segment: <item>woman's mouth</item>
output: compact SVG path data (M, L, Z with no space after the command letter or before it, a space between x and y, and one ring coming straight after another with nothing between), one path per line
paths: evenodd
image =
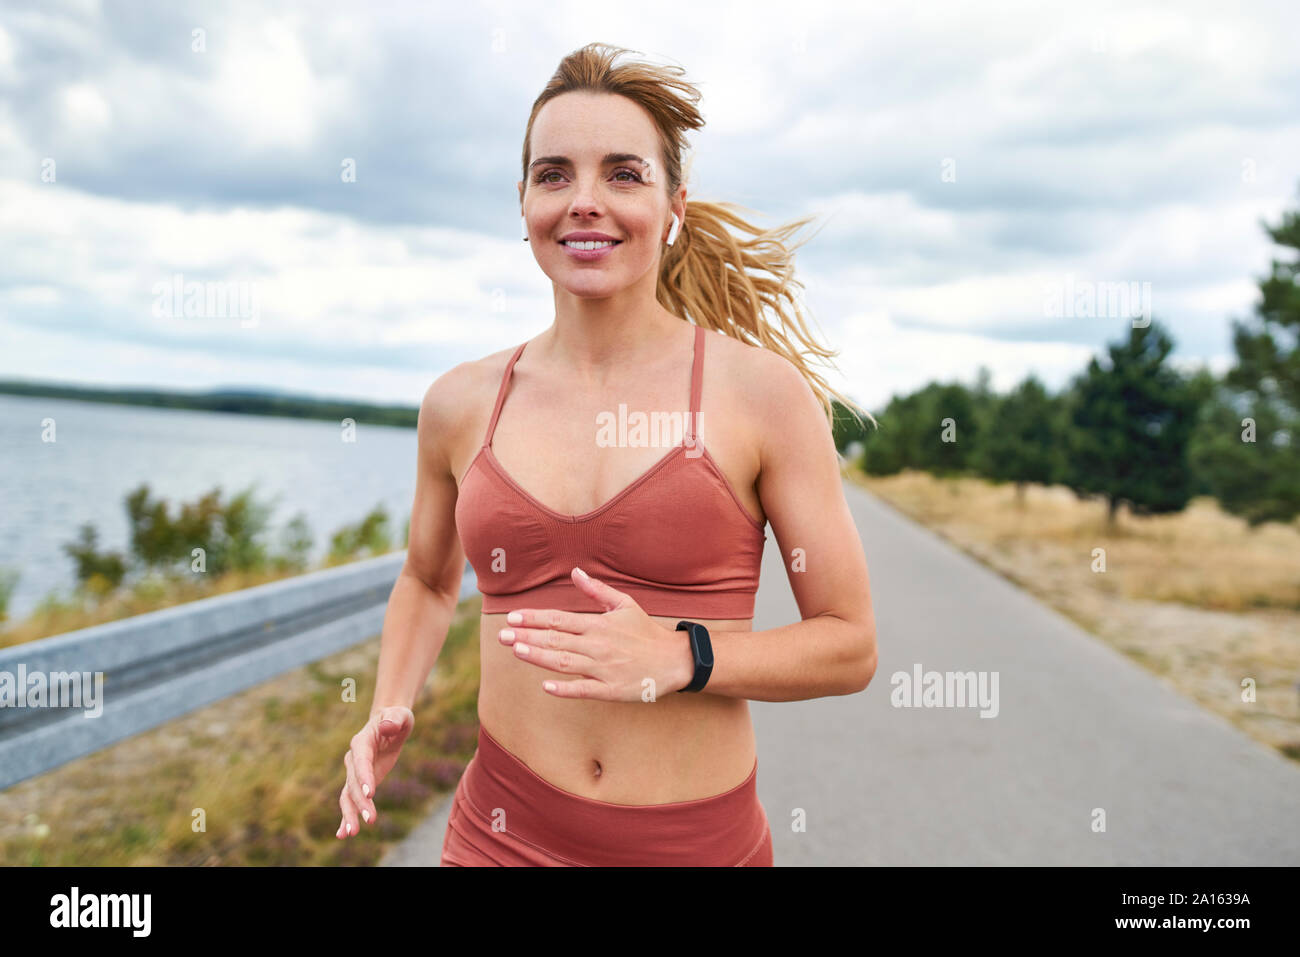
M595 261L607 257L623 241L560 241L562 246L570 257L579 261Z

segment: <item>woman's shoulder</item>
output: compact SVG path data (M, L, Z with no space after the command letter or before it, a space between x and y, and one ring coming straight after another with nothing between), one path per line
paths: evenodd
M503 378L506 366L519 344L515 344L480 357L461 362L442 373L428 386L421 402L419 417L422 426L443 432L452 432L474 419L485 401L490 405Z
M744 431L764 462L770 465L774 457L799 449L796 459L807 450L788 440L791 435L829 436L830 432L822 404L803 370L788 357L772 349L728 338L717 351L729 394L724 406L734 415L733 421L744 423Z
M806 428L812 423L808 413L816 411L816 401L803 375L788 358L766 347L711 332L704 372L705 407L714 410L728 424L724 436L712 435L712 445L721 447L724 458L727 444L747 452L733 452L749 463L738 475L756 475L764 458L763 450L792 428ZM711 439L706 427L706 446Z
M517 343L474 359L465 360L442 373L429 387L427 394L435 400L442 399L463 402L467 400L467 391L490 388L495 391L504 377L505 368L511 357L522 343Z
M792 391L798 393L807 387L806 382L796 366L788 358L769 348L716 333L710 333L710 341L704 376L707 382L711 372L728 383L729 389L737 392L749 407L758 408L774 401L779 403L788 399Z

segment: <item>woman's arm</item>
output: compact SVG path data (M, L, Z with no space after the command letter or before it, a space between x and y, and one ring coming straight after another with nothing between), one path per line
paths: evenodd
M838 456L826 417L811 388L793 365L777 354L759 352L747 395L761 428L758 494L776 539L802 620L795 624L754 632L725 631L710 635L715 662L708 682L701 693L758 700L788 701L863 691L874 675L877 660L876 637L867 566L861 542L846 501Z
M454 416L447 411L455 408L453 397L468 385L461 365L430 385L422 401L417 422L417 475L406 560L388 599L383 626L375 693L368 721L352 740L344 759L346 779L338 800L342 816L338 838L358 834L363 821L373 827L377 820L376 789L392 769L414 724L413 704L444 645L456 607L465 561L453 520L458 489L448 464L448 451L458 433Z
M444 374L429 387L422 401L417 420L417 474L406 559L389 598L383 625L375 695L370 713L372 717L393 704L410 709L442 649L457 606L466 561L454 521L458 488L449 460L450 445L459 425L457 409L463 408L471 386L469 368L463 364Z

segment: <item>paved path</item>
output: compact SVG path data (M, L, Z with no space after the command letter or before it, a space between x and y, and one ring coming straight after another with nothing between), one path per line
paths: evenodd
M795 702L751 702L758 746L758 791L772 827L777 866L864 865L1300 865L1300 767L1242 733L1007 581L850 483L844 486L869 561L881 656L874 683L861 694ZM998 672L999 713L982 719L977 708L894 708L890 676L920 664L925 671ZM754 627L770 629L799 619L773 535L766 547ZM445 804L380 863L397 866L438 864L448 808ZM1105 833L1092 830L1097 807L1105 811ZM798 808L808 822L802 833L790 827Z

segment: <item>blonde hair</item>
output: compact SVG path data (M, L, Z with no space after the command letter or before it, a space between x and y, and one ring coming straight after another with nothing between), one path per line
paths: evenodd
M794 365L809 384L834 428L834 398L841 402L861 421L854 409L876 419L850 399L830 386L805 358L804 350L826 361L838 353L824 348L811 336L795 298L795 290L803 286L794 276L794 251L807 240L788 245L790 235L814 219L811 215L767 231L750 223L738 214L748 208L731 203L687 199L685 217L674 245L664 247L656 296L659 302L671 313L710 330L718 330L733 338L780 353ZM614 65L620 55L636 51L601 43L591 43L566 56L533 104L525 132L522 158L523 180L527 183L531 133L537 114L547 102L565 93L578 91L617 94L628 98L646 110L657 127L665 165L666 189L671 196L683 181L681 156L686 145L684 132L705 125L696 105L701 96L697 88L681 78L682 68L634 61ZM777 322L765 321L763 307L770 308ZM736 238L727 227L749 234L750 238Z

